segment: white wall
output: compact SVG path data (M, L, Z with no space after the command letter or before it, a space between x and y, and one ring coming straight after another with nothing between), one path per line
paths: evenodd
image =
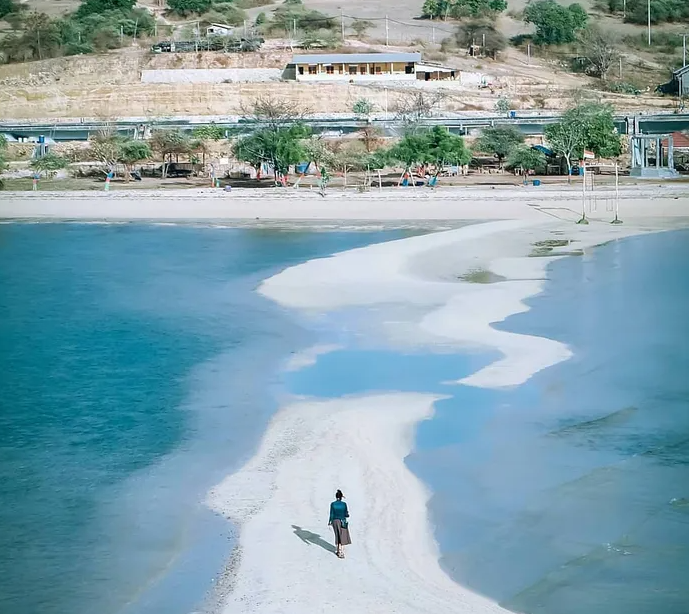
M176 69L142 70L141 83L212 83L235 82L263 82L281 80L283 69L263 68L230 68L226 69Z
M489 84L493 83L496 79L492 76L477 72L459 71L459 78L461 85L475 85L477 86L483 83Z
M358 74L354 75L344 74L334 74L330 75L326 73L321 73L314 75L305 74L301 75L297 74L296 79L301 82L342 82L347 83L351 81L354 83L363 82L398 81L416 81L416 73L408 74L403 73L364 75Z

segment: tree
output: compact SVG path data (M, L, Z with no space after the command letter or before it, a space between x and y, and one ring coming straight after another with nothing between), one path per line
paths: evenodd
M131 177L131 167L135 164L151 158L153 155L151 148L148 143L138 140L127 139L120 142L117 155L117 161L123 164L126 170L125 177L126 181L129 181Z
M150 142L152 149L160 154L163 164L162 173L162 177L166 179L168 165L172 160L172 155L189 155L194 149L194 142L185 134L178 130L155 130L152 135Z
M58 30L55 23L47 14L33 11L24 19L24 26L25 32L23 38L23 43L32 53L32 57L41 59L53 56L60 43Z
M136 0L84 0L79 7L75 15L80 18L93 14L103 14L112 11L128 11L132 9L136 3Z
M445 98L446 94L439 91L431 92L418 90L420 91L406 93L397 99L396 108L397 118L401 120L406 126L406 132L414 130L420 123L424 119L431 116L435 110Z
M554 0L537 0L528 4L524 10L524 21L533 24L536 30L533 40L537 45L560 45L574 42L578 32L586 26L588 19L587 13L579 4L575 3L565 7L559 4Z
M242 107L244 119L257 127L252 134L240 138L234 145L234 153L237 158L250 164L259 171L264 161L273 167L276 181L286 176L290 166L302 162L308 157L304 145L304 140L310 136L310 131L302 122L309 110L284 98L279 98L268 95L256 98L248 107Z
M368 116L373 112L374 108L374 104L368 99L364 98L359 98L361 99L356 100L352 108L353 112L358 115Z
M7 168L6 155L7 141L4 135L0 134L0 174Z
M508 169L520 169L523 171L528 171L532 170L538 172L542 171L546 165L546 158L543 152L535 148L524 145L519 145L512 150L507 156L506 165Z
M685 22L689 20L689 5L683 0L652 0L650 7L651 9L651 23L656 24L671 22ZM646 25L648 17L648 7L647 0L626 0L626 3L622 0L609 0L608 4L610 13L621 13L624 9L626 4L625 21L632 23Z
M241 107L243 119L249 122L261 125L271 130L276 130L279 128L296 124L302 123L303 119L309 114L309 109L298 103L292 102L284 98L268 95L256 97L250 105Z
M425 0L422 9L422 16L431 19L438 17L446 18L448 16L459 19L466 17L476 17L493 16L507 9L507 0Z
M273 11L273 18L269 25L271 30L280 33L292 33L295 27L302 32L306 33L310 33L321 30L332 30L340 27L340 20L324 14L315 10L308 10L301 4L284 3Z
M481 20L472 20L458 25L455 35L455 39L458 46L463 48L470 49L471 45L478 44L482 45L484 54L489 55L495 59L500 51L504 50L507 46L507 39L496 28L492 22Z
M68 161L63 157L53 153L46 153L43 157L32 160L30 167L40 173L41 172L45 173L46 177L59 170L66 168L68 165Z
M89 139L89 153L92 158L102 163L105 167L105 174L115 169L118 159L119 153L119 149L122 138L107 128Z
M258 171L264 162L270 164L273 168L276 181L288 174L290 166L304 161L309 157L302 141L309 136L310 131L303 125L296 124L288 127L268 128L260 129L250 135L244 136L237 140L233 148L234 154L237 158L250 164Z
M212 123L211 124L197 127L193 129L192 133L195 138L208 141L212 140L216 141L226 139L226 129Z
M371 153L377 148L381 141L382 133L381 129L375 126L370 126L370 125L363 128L361 132L361 140L367 153Z
M596 26L591 25L582 32L581 41L585 56L596 75L605 80L610 69L619 59L620 55L616 46L617 40L614 34L608 30L604 32Z
M564 119L553 125L546 126L545 131L546 139L553 151L558 155L563 156L566 162L568 171L568 182L571 182L572 161L577 157L582 157L585 140L584 128L580 123L576 122L566 121Z
M202 14L210 10L212 4L211 0L168 0L168 6L170 7L171 11L181 16L187 16L193 14Z
M445 127L436 126L429 130L409 132L395 145L388 150L387 155L388 159L396 160L403 163L406 170L415 165L425 166L431 164L435 166L437 175L445 163L460 164L467 164L471 158L471 154L464 144L464 140L459 136L451 134Z
M443 165L447 163L458 165L467 164L471 159L472 155L465 145L463 138L457 135L450 133L448 129L440 126L435 126L426 133L428 157L436 167L436 175L439 173Z
M266 23L267 19L266 13L264 12L259 12L255 19L255 24L256 26L260 26Z
M499 127L486 128L476 142L475 149L487 153L492 153L497 157L500 164L513 150L524 142L524 136L516 127L510 126L497 126Z
M607 158L618 156L621 152L621 142L620 137L615 126L613 108L608 105L593 103L585 103L568 110L563 116L562 122L578 124L582 128L583 138L583 148L590 150L600 157Z
M13 13L17 13L20 11L21 5L13 0L0 0L0 19L4 18L5 16Z
M494 109L498 112L508 114L512 107L512 103L511 100L504 96L500 96L494 105Z
M372 21L359 19L355 19L352 23L350 27L356 34L357 38L363 38L367 30L371 28L375 25Z

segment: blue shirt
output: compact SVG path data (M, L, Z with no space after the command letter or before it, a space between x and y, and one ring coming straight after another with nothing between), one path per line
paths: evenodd
M342 521L349 517L349 513L348 511L347 504L343 501L338 500L331 503L330 507L330 511L329 522L331 523L335 520L340 520Z

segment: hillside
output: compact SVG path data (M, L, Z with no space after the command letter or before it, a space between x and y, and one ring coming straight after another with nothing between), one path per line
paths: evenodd
M157 55L150 53L150 44L170 36L171 29L178 37L185 34L183 20L166 16L156 0L147 0L137 5L155 14L161 24L158 35L126 40L126 47L102 53L0 65L0 106L3 118L40 119L53 118L237 114L249 100L267 93L282 95L317 112L349 112L354 101L365 96L382 109L386 102L391 111L407 90L391 85L385 93L381 86L352 84L299 84L291 82L143 84L140 77L143 70L181 68L284 68L292 54L293 40L269 38L259 52L238 54L212 53L169 53ZM336 16L333 24L345 23L345 40L333 44L363 51L422 51L427 59L438 61L457 69L489 75L494 86L487 90L450 81L420 86L441 91L443 99L436 105L437 112L492 111L500 96L509 99L513 109L558 110L568 105L574 97L581 96L609 102L619 109L629 112L646 109L674 109L676 101L651 94L655 85L666 80L671 54L637 45L622 48L622 61L611 70L614 80L635 85L643 95L628 95L606 91L600 79L570 73L568 63L578 46L531 48L531 57L527 57L525 46L506 48L497 59L469 57L465 49L442 45L443 38L452 37L458 22L419 19L422 3L418 0L385 0L375 3L353 0L340 12L340 0L308 0L305 8ZM619 18L598 14L591 0L582 3L592 14L592 20L615 36L644 37L645 28L625 23ZM533 29L518 18L526 0L509 0L508 11L495 19L497 29L508 38ZM26 7L55 14L76 9L78 0L25 0ZM372 22L363 37L356 37L352 27L354 17ZM280 3L246 10L247 21L253 20L261 12L270 14ZM679 26L664 26L653 32L677 31ZM334 26L331 35L338 39L341 29Z

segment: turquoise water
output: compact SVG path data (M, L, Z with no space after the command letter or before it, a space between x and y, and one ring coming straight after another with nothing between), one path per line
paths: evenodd
M530 301L533 311L510 318L499 328L558 339L573 347L575 358L542 372L522 386L500 392L441 384L449 379L459 379L491 361L491 354L402 354L383 347L365 347L354 335L337 337L346 349L321 357L315 366L290 376L288 383L291 391L325 397L385 390L438 392L452 397L436 403L436 415L418 427L416 451L407 460L410 467L433 491L429 509L442 554L441 564L454 579L518 612L546 614L686 614L689 610L689 397L689 317L689 232L681 231L620 241L597 249L592 256L568 258L552 264L544 293Z
M319 256L405 235L400 232L308 232L135 225L7 224L0 226L0 546L0 613L5 614L188 612L197 603L232 546L232 535L227 525L207 512L201 502L206 490L250 455L275 406L275 395L283 386L277 368L288 354L309 344L314 336L253 290L260 281L286 266Z

